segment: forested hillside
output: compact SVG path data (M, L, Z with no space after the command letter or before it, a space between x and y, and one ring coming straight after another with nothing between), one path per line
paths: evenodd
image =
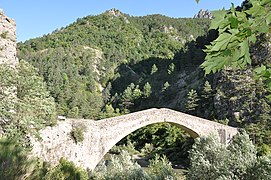
M160 15L153 15L142 17L133 17L122 13L117 10L113 9L97 16L89 16L79 19L74 23L64 28L62 28L40 38L34 39L18 44L18 54L20 59L24 59L40 69L40 73L44 78L52 95L55 99L58 105L58 113L64 115L71 117L98 118L101 116L101 112L111 109L111 98L114 98L114 108L119 108L118 112L126 112L132 108L129 104L134 103L124 97L126 95L122 91L132 83L136 84L135 88L143 89L144 82L149 80L145 76L151 75L151 68L155 63L159 70L152 78L154 82L149 82L152 87L154 95L160 92L164 83L176 79L177 73L173 76L167 72L168 67L171 63L172 73L176 69L180 70L182 65L179 63L187 64L180 59L184 59L191 63L189 59L196 58L199 60L198 65L203 59L203 54L193 46L188 48L187 44L198 37L206 34L210 20L206 19L176 19L167 17ZM140 98L142 93L138 91L138 97L129 96L134 100ZM119 107L115 104L118 100L122 101L123 107ZM182 52L188 57L182 57ZM181 51L189 51L188 54ZM105 108L107 103L110 107ZM197 57L199 53L202 57ZM114 96L116 92L118 95Z

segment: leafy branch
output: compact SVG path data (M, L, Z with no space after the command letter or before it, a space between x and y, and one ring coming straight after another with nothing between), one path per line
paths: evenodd
M212 21L210 29L218 30L219 34L218 38L211 43L211 45L206 46L206 54L205 62L201 65L205 71L205 74L215 73L226 67L239 68L243 69L246 65L251 64L251 60L249 50L249 46L254 43L255 43L259 34L264 34L268 33L270 29L271 17L271 0L249 0L250 8L242 11L237 11L232 3L231 10L224 10L214 11L213 14L215 18ZM267 77L266 75L271 71L270 69L265 67L266 68L259 68L256 73L260 78L264 73L263 80L267 82L267 86L271 89L271 76Z

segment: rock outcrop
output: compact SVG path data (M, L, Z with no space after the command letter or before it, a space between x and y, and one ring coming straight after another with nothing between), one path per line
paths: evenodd
M6 64L11 66L15 68L18 63L18 59L16 55L16 24L14 20L8 17L4 14L3 10L0 9L0 64Z
M203 18L212 19L213 17L213 15L211 14L212 13L207 10L202 10L202 9L197 13L199 14L194 15L194 18Z

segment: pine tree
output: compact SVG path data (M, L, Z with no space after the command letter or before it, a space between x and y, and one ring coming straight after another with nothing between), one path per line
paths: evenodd
M198 95L196 91L197 90L192 89L188 92L185 104L185 107L188 112L192 112L196 110L196 109L199 105L198 102L199 100Z
M102 95L103 97L104 103L107 103L111 96L111 93L110 92L112 88L111 82L109 82L106 87L103 91Z
M156 65L157 64L153 64L151 71L151 75L152 75L158 71L158 69Z
M168 81L164 83L162 90L162 92L164 92L170 87L170 83L169 85Z
M204 98L204 100L209 100L212 96L212 88L209 82L207 81L205 81L202 92L202 98Z
M175 69L175 67L174 63L171 63L169 66L168 71L169 76Z
M210 118L211 114L214 114L212 113L213 111L213 98L212 100L213 95L213 91L211 85L208 81L205 81L202 91L201 100L201 105L202 111L204 115L205 118Z
M150 97L151 93L152 93L151 86L149 83L148 81L147 84L146 82L143 88L143 97L146 98Z
M132 100L134 101L140 98L141 98L142 94L141 90L140 90L138 85L133 89L132 96Z

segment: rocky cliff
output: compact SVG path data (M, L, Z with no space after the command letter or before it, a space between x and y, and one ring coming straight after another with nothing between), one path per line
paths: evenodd
M0 9L0 64L7 64L15 68L18 63L18 59L16 55L16 24L14 20L8 17L4 14L3 10Z
M213 17L213 15L211 14L212 13L207 10L202 10L202 9L197 13L199 14L194 15L194 18L203 18L212 19Z

